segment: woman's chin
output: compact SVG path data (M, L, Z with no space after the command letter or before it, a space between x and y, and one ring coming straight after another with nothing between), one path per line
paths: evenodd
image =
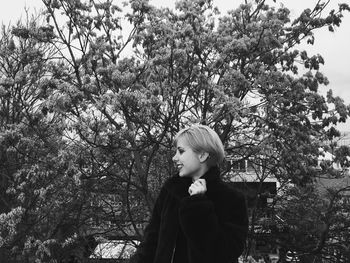
M179 174L180 177L188 177L188 175L187 174L180 171Z

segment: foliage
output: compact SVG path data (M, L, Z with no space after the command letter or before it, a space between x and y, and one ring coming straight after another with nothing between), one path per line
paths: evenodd
M0 72L1 76L0 115L0 172L1 179L0 224L0 244L3 258L10 258L34 260L47 258L51 255L50 248L55 247L56 252L68 236L73 235L76 222L79 215L79 206L84 197L80 187L79 172L74 166L75 154L68 149L73 150L61 136L65 128L65 120L56 112L48 112L45 106L46 100L57 91L49 76L50 61L56 52L46 42L47 38L42 37L39 17L32 17L27 19L24 23L20 22L12 29L3 27L1 32L0 49ZM64 257L64 253L60 253L60 257Z
M177 1L175 10L154 7L145 0L131 0L124 10L112 1L44 0L46 25L15 26L11 34L4 31L1 44L3 67L0 89L0 96L10 107L2 110L2 158L15 158L2 162L2 169L14 169L1 174L6 195L0 220L8 222L1 229L5 244L12 249L15 233L21 234L19 249L26 247L36 259L45 260L49 257L61 260L53 251L64 251L72 240L78 242L79 238L103 236L136 239L140 237L160 187L175 171L171 162L173 137L178 130L189 123L197 122L208 124L218 132L226 148L228 159L223 168L225 179L237 176L230 171L235 161L252 160L261 183L269 176L275 176L283 188L293 182L297 191L289 194L297 199L290 214L285 211L291 203L287 200L281 200L278 212L289 222L295 213L302 215L307 207L313 205L315 213L308 216L316 219L325 205L311 202L316 193L306 187L313 186L320 173L318 159L323 141L339 136L333 125L346 120L349 115L350 108L330 91L326 98L319 93L319 88L330 83L320 70L324 61L321 55L311 55L297 48L300 42L315 43L313 31L325 26L331 30L340 25L343 12L350 9L345 3L327 15L323 13L326 4L319 3L312 9L307 9L295 20L291 22L289 9L263 0L248 2L222 16L209 0ZM292 240L300 240L300 231L308 231L314 243L321 232L316 228L310 228L307 220L299 220L291 235L280 234L279 239L288 238L282 247ZM326 243L322 241L313 254L321 255ZM345 163L344 155L349 152L339 150L339 160ZM23 222L31 226L30 231L19 229ZM338 233L334 228L329 228L327 238ZM23 199L10 203L11 195ZM7 124L9 117L18 119ZM309 203L300 201L307 196ZM80 251L79 257L87 256Z
M285 219L282 225L273 235L269 237L269 241L278 244L282 249L285 254L287 250L296 251L299 256L304 262L308 262L313 261L322 262L344 262L348 259L349 247L347 244L348 236L349 223L346 218L348 217L349 205L348 195L350 188L344 184L345 180L332 179L319 179L317 187L313 185L309 185L305 187L290 187L285 193L288 198L280 199L275 206L280 206L279 211L281 211L280 216ZM283 235L279 234L283 231Z

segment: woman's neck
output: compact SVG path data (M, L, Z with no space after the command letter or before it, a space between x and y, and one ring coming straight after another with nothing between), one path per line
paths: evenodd
M201 178L209 169L209 168L206 164L202 166L200 170L197 174L198 175L193 176L192 179L193 182Z

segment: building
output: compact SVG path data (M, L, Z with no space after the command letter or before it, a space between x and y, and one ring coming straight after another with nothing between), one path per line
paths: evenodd
M345 131L347 132L342 132L340 137L337 143L339 147L340 146L349 146L350 148L350 131Z

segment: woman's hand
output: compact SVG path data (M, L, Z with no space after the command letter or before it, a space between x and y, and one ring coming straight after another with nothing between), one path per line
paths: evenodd
M192 183L189 188L188 191L191 196L193 195L200 194L204 194L207 190L206 184L206 180L204 179L198 179Z

